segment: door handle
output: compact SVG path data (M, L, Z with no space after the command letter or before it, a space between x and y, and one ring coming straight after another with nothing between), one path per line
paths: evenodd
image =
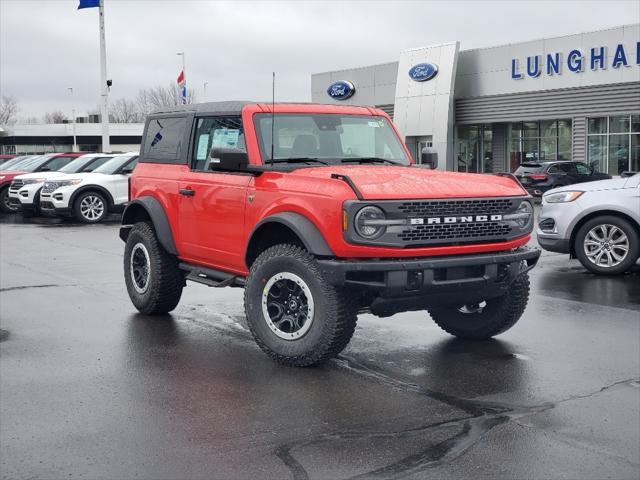
M180 189L179 192L181 195L188 196L194 196L196 192L194 190L187 188L183 189Z

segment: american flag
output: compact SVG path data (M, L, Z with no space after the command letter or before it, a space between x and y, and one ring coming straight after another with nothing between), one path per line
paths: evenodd
M184 72L185 71L181 71L177 79L177 83L181 91L182 99L182 103L185 104L187 103L187 99L186 80Z

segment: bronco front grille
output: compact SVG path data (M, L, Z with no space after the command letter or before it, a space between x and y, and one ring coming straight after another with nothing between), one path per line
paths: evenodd
M506 236L511 230L510 226L495 222L484 222L486 223L464 224L424 225L417 225L410 229L404 229L397 237L406 242L435 241L450 242L454 240L458 243L472 242L489 238L498 238Z
M512 205L512 200L507 198L499 198L501 199L453 200L425 201L402 202L397 209L411 217L424 216L451 215L490 214L499 214L508 210Z

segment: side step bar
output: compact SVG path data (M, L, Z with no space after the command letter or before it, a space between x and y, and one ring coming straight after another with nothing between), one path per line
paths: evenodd
M181 262L179 264L179 268L186 272L185 279L206 285L211 287L220 288L229 286L236 287L244 287L245 283L245 278L221 271L201 266L192 265L187 263Z

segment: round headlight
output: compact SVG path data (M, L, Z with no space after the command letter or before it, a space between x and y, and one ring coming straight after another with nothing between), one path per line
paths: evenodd
M382 235L386 230L386 226L378 222L386 218L384 211L378 207L372 206L366 206L357 213L354 224L357 232L361 237L368 239L375 239Z
M516 211L516 214L519 214L516 222L520 228L524 228L529 225L533 217L533 208L530 202L526 201L521 202L521 203Z

